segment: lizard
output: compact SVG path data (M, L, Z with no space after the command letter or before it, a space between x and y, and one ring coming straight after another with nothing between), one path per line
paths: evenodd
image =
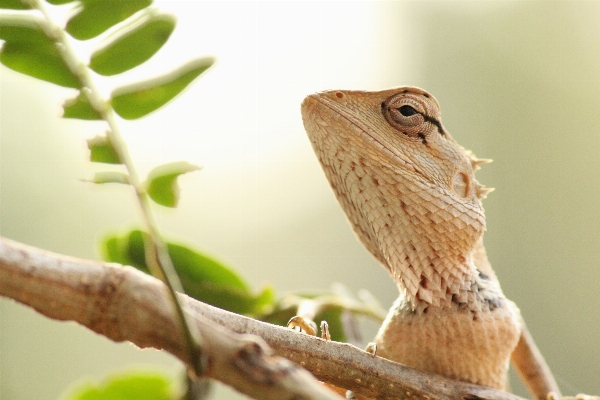
M552 392L554 398L560 397L559 388L527 329L516 305L505 297L482 244L486 223L481 200L493 189L486 188L475 179L475 171L490 160L480 159L457 143L441 123L439 103L431 94L419 88L406 86L379 91L330 90L309 95L302 103L301 110L304 127L323 170L356 235L374 257L389 271L400 292L375 338L377 355L414 368L459 380L503 390L509 390L507 372L511 361L531 393L538 399L545 399Z

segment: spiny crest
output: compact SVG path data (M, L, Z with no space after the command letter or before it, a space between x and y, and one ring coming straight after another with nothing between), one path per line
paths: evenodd
M466 150L467 155L469 158L474 172L481 169L481 165L490 163L494 160L488 159L477 158L473 152L469 150ZM480 199L485 199L489 193L495 190L494 188L487 188L483 185L476 181L474 185L477 197Z

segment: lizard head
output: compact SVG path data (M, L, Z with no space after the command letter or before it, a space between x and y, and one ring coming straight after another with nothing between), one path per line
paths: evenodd
M377 92L332 90L311 95L302 102L302 113L304 125L318 158L337 197L358 236L372 254L389 269L401 289L405 290L410 299L435 304L464 289L458 286L466 282L465 275L474 273L474 267L471 254L485 229L485 219L481 201L489 190L478 183L473 175L479 164L489 161L477 159L454 140L441 124L439 105L435 98L424 90L412 87L401 87Z

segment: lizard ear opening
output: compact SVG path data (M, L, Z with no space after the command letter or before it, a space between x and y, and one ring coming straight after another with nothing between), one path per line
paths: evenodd
M452 189L459 197L464 198L468 197L470 192L470 180L468 176L462 172L458 172L455 176L453 180Z

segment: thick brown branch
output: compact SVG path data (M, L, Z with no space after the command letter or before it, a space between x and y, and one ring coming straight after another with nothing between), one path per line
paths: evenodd
M192 316L205 340L203 351L210 359L207 375L258 399L288 398L317 399L340 398L314 380L306 371L283 359L270 356L270 350L263 340L271 346L276 354L300 364L321 380L366 396L384 399L416 397L434 399L459 398L520 399L508 393L451 380L411 369L378 357L374 357L348 344L330 342L224 311L199 302L183 295L186 312ZM76 259L43 251L5 239L0 239L0 295L14 299L53 319L75 321L115 341L129 341L140 347L152 347L168 351L189 365L185 342L177 327L175 316L164 285L159 281L132 268L112 264Z

